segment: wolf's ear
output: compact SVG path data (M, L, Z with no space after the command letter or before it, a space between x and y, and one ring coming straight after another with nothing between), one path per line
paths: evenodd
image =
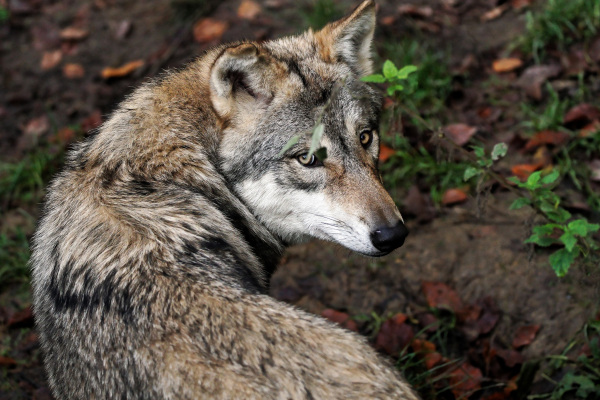
M221 116L227 115L238 105L246 105L253 107L269 104L273 96L269 91L268 69L264 57L260 55L259 49L254 44L244 43L239 45L225 49L213 64L210 75L210 83L211 99L216 110Z
M348 64L358 76L364 76L372 73L371 47L376 23L375 4L372 0L366 0L360 5L348 16L342 19L327 25L320 31L315 34L317 41L321 47L321 51L325 59L340 60Z

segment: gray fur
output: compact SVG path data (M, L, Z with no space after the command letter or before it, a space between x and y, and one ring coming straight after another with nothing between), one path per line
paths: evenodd
M363 24L374 21L374 4L367 0L353 15L318 32L261 44L241 43L214 48L180 72L169 74L134 91L92 137L77 146L69 155L65 168L50 186L33 246L32 265L35 316L52 393L59 399L314 399L417 398L399 375L365 343L364 339L325 320L268 297L268 281L286 245L307 235L328 238L367 253L374 251L355 233L400 216L380 184L377 171L378 142L364 150L357 141L358 129L376 129L380 98L357 78L371 60L364 59L364 49L369 47L373 29ZM327 130L322 142L331 154L322 169L302 167L295 157L309 146L310 131L320 115ZM324 205L309 212L282 209L287 201L300 202L307 198L322 201ZM298 144L281 157L277 155L288 139L299 132L304 135ZM365 40L353 56L346 42L353 31ZM283 211L286 227L283 231L272 217ZM264 182L274 185L274 192L262 193ZM277 206L266 204L281 195ZM343 216L357 214L359 218L352 221ZM344 43L340 52L335 49L337 43Z

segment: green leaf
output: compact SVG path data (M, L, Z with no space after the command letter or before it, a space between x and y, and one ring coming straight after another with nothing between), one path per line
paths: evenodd
M555 239L549 237L545 237L535 233L528 238L523 242L526 243L532 243L537 245L541 247L547 247L552 245L556 243Z
M585 219L579 219L572 221L568 224L568 228L571 233L579 236L586 237L589 232L594 232L599 231L600 225L596 224L591 224Z
M327 149L324 147L322 147L315 151L315 156L321 161L322 161L326 160L327 156Z
M463 177L464 181L467 181L473 177L482 173L482 170L478 168L474 167L467 167L464 172L464 176Z
M580 386L579 387L576 392L576 396L582 398L586 398L595 391L595 385L593 381L589 377L582 375L575 375L573 381Z
M514 177L511 177L507 178L508 181L518 186L519 187L523 187L527 186L518 179L519 178Z
M542 178L540 183L544 185L548 184L553 183L557 180L560 175L560 173L558 170L554 169L551 173Z
M408 65L403 67L397 72L397 79L407 79L409 75L413 73L419 69L416 66L412 65Z
M564 234L560 236L559 240L564 244L566 249L570 252L572 251L575 246L576 242L577 244L577 239L573 234L569 232L565 232Z
M562 208L558 207L558 208L546 212L547 217L551 220L559 223L563 223L570 219L571 217L571 213L566 210Z
M564 277L575 259L577 255L577 250L570 252L565 248L559 250L554 253L549 257L549 261L553 269L558 277Z
M508 148L507 144L500 142L502 143L497 143L494 147L491 154L492 160L496 161L506 155Z
M312 135L311 144L308 154L308 158L309 157L317 150L320 143L320 141L324 131L324 125L320 122L315 128Z
M537 187L538 187L538 182L540 181L541 177L541 171L536 171L531 174L528 178L526 184L528 188L533 189Z
M542 235L549 235L553 233L555 228L556 229L562 229L564 230L563 226L556 224L543 224L545 225L540 225L533 227L532 231L537 234Z
M531 204L531 200L527 198L523 197L519 198L518 198L510 205L509 209L512 210L519 209L527 205L529 205Z
M361 78L361 81L365 82L374 83L382 83L386 82L386 78L383 75L379 74L372 74L374 75L369 75Z
M398 69L397 68L393 62L389 60L386 60L383 66L383 73L384 75L388 80L396 77L398 73Z
M483 148L484 147L476 146L472 146L472 148L475 154L478 158L481 158L485 156L485 152Z
M291 138L290 138L286 144L283 148L278 155L278 157L280 157L288 150L297 143L300 137L299 135L296 135Z
M388 87L387 92L389 96L391 96L397 91L402 91L404 88L404 86L399 84L397 84L390 87Z

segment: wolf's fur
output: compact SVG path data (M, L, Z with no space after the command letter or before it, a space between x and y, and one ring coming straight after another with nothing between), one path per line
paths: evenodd
M379 225L393 225L401 216L382 186L377 172L378 140L375 133L381 97L357 79L370 71L370 47L374 26L374 4L367 0L350 16L319 31L264 43L240 43L214 48L181 71L142 86L126 99L95 135L77 146L69 155L65 169L51 184L35 241L32 260L35 316L53 394L59 399L185 399L208 398L239 399L416 398L404 380L358 336L322 319L266 296L268 281L286 244L310 235L332 240L364 254L381 255L368 236ZM326 128L321 143L330 154L321 167L302 166L296 157L309 149L312 127L320 119ZM372 144L364 150L358 139L363 129L375 136ZM290 137L302 132L301 140L283 155L278 155Z

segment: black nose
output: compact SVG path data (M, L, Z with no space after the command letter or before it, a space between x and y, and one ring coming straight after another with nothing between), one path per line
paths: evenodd
M370 236L373 245L379 250L383 252L390 252L398 247L402 246L409 232L408 230L402 222L398 222L394 227L381 227L372 232Z

